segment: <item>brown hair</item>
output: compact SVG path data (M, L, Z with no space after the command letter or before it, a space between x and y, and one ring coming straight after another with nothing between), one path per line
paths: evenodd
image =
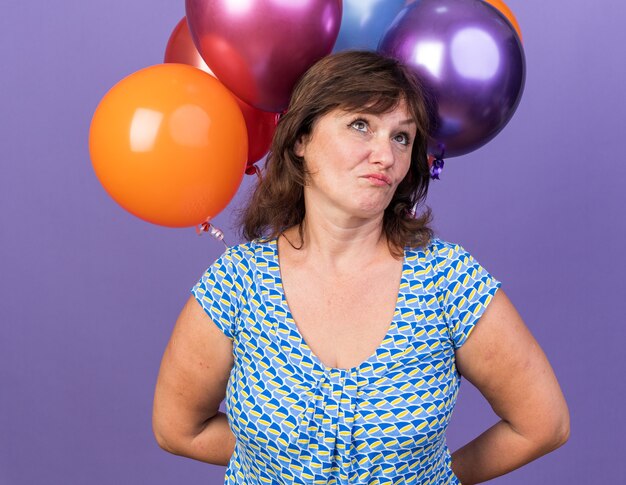
M300 137L310 135L317 119L334 109L379 114L391 111L402 101L406 102L409 114L415 120L417 131L412 151L409 171L398 187L383 217L383 228L392 254L400 257L405 246L424 247L434 234L427 225L431 220L431 209L427 207L419 217L413 211L427 196L430 174L427 159L428 118L426 97L419 81L411 71L398 61L371 51L345 51L324 58L311 67L299 81L294 90L287 112L280 118L266 162L265 173L255 188L246 206L240 211L239 222L242 236L248 240L260 238L276 238L289 227L298 225L302 241L302 222L305 215L304 188L308 174L303 158L295 154L295 146Z

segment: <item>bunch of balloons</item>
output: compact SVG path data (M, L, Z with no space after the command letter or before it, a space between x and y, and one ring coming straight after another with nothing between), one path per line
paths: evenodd
M137 71L116 84L102 99L92 118L89 145L93 168L106 191L125 209L146 221L170 227L204 226L225 208L237 191L245 174L257 173L256 163L268 152L279 114L286 109L294 84L310 66L329 53L347 49L374 49L403 61L418 74L431 98L431 159L461 155L484 145L502 129L514 113L523 89L525 70L520 29L511 11L501 0L186 0L186 16L175 25L165 48L164 63Z

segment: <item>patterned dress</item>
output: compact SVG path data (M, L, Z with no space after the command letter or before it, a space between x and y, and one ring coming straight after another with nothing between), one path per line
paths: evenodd
M464 343L500 285L468 252L458 245L433 238L427 247L418 249L405 248L401 283L392 322L382 343L369 358L356 367L345 369L326 367L312 352L300 334L288 307L281 281L276 240L257 240L229 248L206 272L192 289L192 293L221 331L233 341L234 365L227 385L226 406L229 423L236 438L236 446L226 471L225 484L232 485L286 484L360 484L375 485L460 484L451 469L451 458L445 439L445 434L458 394L460 378L455 365L455 350Z

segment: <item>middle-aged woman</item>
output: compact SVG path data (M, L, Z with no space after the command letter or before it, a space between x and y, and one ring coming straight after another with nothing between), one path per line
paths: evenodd
M561 446L569 436L568 409L548 360L496 280L461 246L436 238L428 227L430 212L413 213L426 196L429 178L426 148L427 116L422 89L411 71L397 61L372 52L346 52L327 57L316 64L299 81L286 114L280 120L263 177L242 214L243 233L248 242L230 248L204 273L178 318L162 362L155 394L153 424L158 443L169 452L227 467L226 484L475 484L505 474ZM444 436L457 397L461 375L477 387L501 420L451 455ZM218 410L226 396L227 415Z

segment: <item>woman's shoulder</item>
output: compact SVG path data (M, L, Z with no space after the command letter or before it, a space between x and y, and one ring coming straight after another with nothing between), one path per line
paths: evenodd
M248 267L250 262L255 260L256 255L259 250L263 252L272 250L271 245L274 240L272 239L253 239L255 240L247 241L230 246L226 248L220 257L220 259L224 259L235 262L237 264L243 264Z
M226 248L225 253L228 253L232 255L237 255L243 257L249 255L254 252L255 245L256 245L255 241L247 241L241 243L230 246Z
M409 265L418 269L425 270L434 276L443 277L441 276L449 277L454 273L460 272L464 268L469 268L477 264L474 258L464 247L457 243L439 238L435 236L424 246L420 248L409 249L406 254L406 260Z
M441 239L434 235L425 246L414 248L408 248L408 252L412 253L419 257L433 258L437 259L441 258L445 258L465 251L463 247L457 243Z
M461 245L455 242L447 241L434 236L429 243L422 251L421 258L418 255L417 261L424 262L432 269L432 274L440 280L460 282L464 285L475 279L492 284L499 284L498 280L493 277L470 252Z

